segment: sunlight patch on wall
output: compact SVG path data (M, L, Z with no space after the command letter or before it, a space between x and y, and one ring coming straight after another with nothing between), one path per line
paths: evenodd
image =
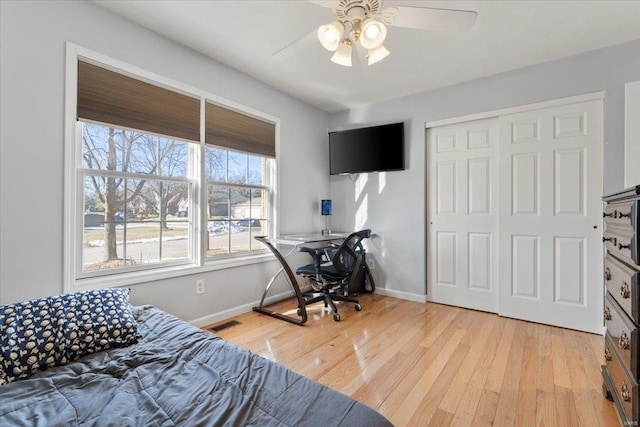
M379 179L378 188L378 194L382 194L386 185L386 172L380 172L378 175L378 181Z
M355 200L353 201L357 202L360 198L366 186L366 184L368 180L368 175L370 174L365 173L361 173L358 177L355 182Z
M364 228L368 218L368 194L365 194L356 212L356 230L360 230Z

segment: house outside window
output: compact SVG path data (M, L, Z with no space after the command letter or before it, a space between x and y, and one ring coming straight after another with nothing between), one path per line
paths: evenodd
M216 257L221 255L241 253L264 249L263 245L254 239L255 236L268 234L270 218L270 173L272 160L259 156L226 150L214 147L205 147L205 177L207 192L208 236L207 257Z
M275 233L275 120L228 106L208 94L170 87L164 82L92 60L86 60L77 50L68 54L68 67L76 67L77 93L66 102L73 107L74 122L68 135L67 168L67 214L65 241L65 285L66 289L127 284L261 261L269 252L253 237Z

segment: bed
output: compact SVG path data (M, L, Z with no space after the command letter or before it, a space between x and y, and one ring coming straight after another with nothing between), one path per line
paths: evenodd
M38 307L40 313L53 312L48 321L37 320L41 326L34 342L43 348L38 356L29 358L28 342L21 338L34 322L27 317L17 318L15 312L33 315L33 306L0 306L0 364L5 372L0 387L0 426L72 426L76 425L161 426L315 426L390 426L389 421L372 409L321 384L301 376L276 363L242 349L152 306L130 307L130 318L119 324L117 319L102 315L95 322L95 311L116 313L113 317L119 317L118 308L128 309L122 300L115 306L95 309L79 301L78 296L70 309L50 301ZM104 331L113 326L134 328L133 338L123 338L124 333ZM56 332L54 341L44 331L52 324ZM26 368L17 363L21 360L37 363ZM60 328L68 320L65 315L73 319L70 328ZM81 349L83 343L91 343L92 347ZM106 342L117 337L115 343Z

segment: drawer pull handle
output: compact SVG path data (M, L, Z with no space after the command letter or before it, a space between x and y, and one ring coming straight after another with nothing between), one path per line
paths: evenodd
M610 361L612 360L611 353L608 347L605 347L604 354L605 359L606 361Z
M609 213L603 212L603 217L610 217L615 219L617 216L617 210L612 211L614 212Z
M609 281L610 279L611 281L611 275L612 277L611 271L609 267L606 267L605 269L604 276L605 280Z
M630 248L630 244L624 245L621 243L620 243L616 246L618 246L619 250L625 249L629 249Z
M623 383L621 387L621 396L624 401L629 402L631 399L631 397L628 385L624 383Z
M630 212L625 214L621 212L620 212L618 216L618 218L622 218L625 217L629 218L630 216Z
M630 288L628 283L623 281L620 288L620 294L622 298L626 299L630 298Z
M607 238L608 237L603 237L603 242L607 242L608 241L612 242L615 247L617 244L617 239L615 237L611 237Z
M619 349L626 350L629 348L629 340L627 335L626 332L623 331L620 336L618 342Z
M612 318L609 306L606 306L605 304L604 313L604 319L607 320L611 320Z

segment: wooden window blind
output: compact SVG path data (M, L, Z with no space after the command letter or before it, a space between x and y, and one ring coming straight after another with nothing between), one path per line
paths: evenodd
M108 124L194 141L200 141L200 99L192 97L123 75L83 61L78 61L78 81L77 118Z
M269 157L275 158L275 125L217 105L207 102L205 108L205 140L207 144Z

